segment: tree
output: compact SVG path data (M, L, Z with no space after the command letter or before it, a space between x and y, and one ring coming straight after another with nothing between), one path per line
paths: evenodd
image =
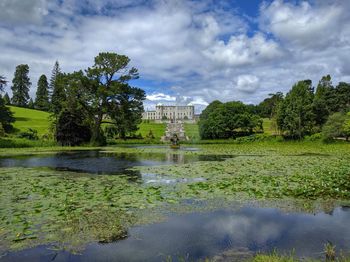
M15 122L15 118L14 118L12 113L9 108L5 105L4 101L1 95L0 96L0 122L2 126L6 133L7 132L11 131L12 127L11 123Z
M222 103L219 101L214 101L203 111L204 115L200 117L199 125L200 135L202 139L234 138L239 136L252 134L256 131L262 131L262 122L261 118L257 115L251 113L251 107L242 103L242 102L237 101Z
M35 108L35 106L34 102L32 98L31 97L28 103L28 108L33 109Z
M345 123L347 116L339 112L338 112L329 116L329 117L326 123L323 127L322 129L322 133L325 139L326 140L330 140L339 137L345 137L344 128Z
M6 92L3 98L4 100L5 105L10 105L11 103L11 101L9 96L7 92Z
M267 98L262 101L257 107L258 107L259 115L262 117L270 118L270 119L274 117L277 111L277 110L279 103L283 101L283 93L279 92L278 92L274 94L269 94L270 97Z
M331 76L329 75L325 76L323 76L319 82L316 90L314 99L313 104L313 112L315 116L315 122L318 127L321 128L327 120L328 116L333 112L335 112L336 108L336 99L335 90L333 86L332 87Z
M49 101L55 90L57 82L56 82L58 77L61 73L61 69L60 68L59 63L60 62L56 61L52 70L50 81L48 88Z
M48 86L47 78L45 75L41 75L38 81L35 103L35 108L39 110L48 111L49 109L49 105Z
M68 109L65 109L59 114L56 127L56 132L55 136L58 143L63 146L76 146L86 142L90 141L91 135L91 131L89 126L84 123L83 116L76 112L69 111Z
M50 110L53 114L53 115L57 117L62 110L63 108L63 104L65 103L66 97L65 88L67 87L67 83L69 76L61 73L56 77L53 92L51 97L51 101Z
M55 89L56 91L53 95L53 102L57 101L57 105L55 105L54 112L57 112L56 119L56 123L55 138L60 145L75 146L85 142L89 142L91 138L91 121L89 117L89 111L84 107L88 105L86 94L84 91L89 83L87 77L83 75L82 71L69 74L60 74ZM63 98L62 94L64 94L64 100Z
M102 136L101 126L103 118L108 115L115 118L116 124L118 124L118 113L123 113L123 100L125 96L129 96L128 101L132 101L137 104L146 98L143 90L133 87L127 87L129 80L138 78L138 74L137 69L133 67L129 70L128 65L130 60L127 56L114 53L104 52L106 53L100 53L95 59L94 65L86 70L87 76L93 83L89 87L88 92L90 96L89 102L89 111L93 119L92 140L93 143L98 143ZM129 92L129 94L123 94L123 92ZM108 112L113 109L114 113Z
M313 100L314 97L312 84L311 80L303 80L294 85L291 90L287 94L285 98L282 103L281 102L277 111L277 117L276 121L279 128L284 134L286 136L294 139L296 138L301 139L304 135L312 133L314 125Z
M6 78L0 75L0 92L2 92L4 87L7 83L6 79L4 79Z
M341 82L337 85L336 90L336 95L337 99L336 103L337 107L337 111L347 112L350 108L350 85L349 83Z
M13 80L12 81L13 84L11 88L12 90L13 95L12 100L12 104L18 106L23 107L27 106L28 98L29 100L29 91L31 84L30 80L28 76L29 70L29 66L25 64L17 65Z
M342 129L343 129L343 132L346 139L348 142L348 140L350 136L350 113L349 111L346 115Z
M143 102L145 95L144 91L140 89L131 87L127 84L120 84L120 93L115 100L110 103L108 107L109 114L117 130L117 133L121 138L125 139L127 134L134 134L138 129L138 125L142 122Z

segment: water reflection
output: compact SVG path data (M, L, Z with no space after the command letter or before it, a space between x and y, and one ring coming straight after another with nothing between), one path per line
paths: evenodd
M46 167L53 168L57 170L63 170L81 172L86 172L96 174L126 174L135 176L139 176L139 172L127 170L130 168L136 166L149 166L169 164L183 164L198 161L220 161L230 156L202 155L186 155L182 153L171 152L163 153L144 153L140 154L132 153L109 153L97 151L75 151L71 152L63 152L55 154L45 155L31 155L8 157L0 157L0 167Z
M66 252L61 252L55 257L55 261L165 261L166 255L170 255L174 258L185 257L188 253L190 261L214 256L228 250L241 248L256 252L258 251L269 252L276 248L280 252L288 252L295 247L297 256L321 257L323 246L327 241L331 241L339 249L349 250L350 242L350 212L348 208L335 208L331 214L321 213L316 214L296 213L284 213L276 209L244 207L238 210L222 210L213 212L178 215L172 215L165 222L131 228L129 232L130 236L126 239L110 244L90 244L80 256L72 255ZM3 261L14 261L26 255L26 261L43 261L49 258L50 250L40 247L16 253L12 253L5 257Z

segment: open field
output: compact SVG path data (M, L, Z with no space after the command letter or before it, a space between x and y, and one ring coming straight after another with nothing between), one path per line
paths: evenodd
M49 117L50 114L46 112L32 109L10 106L10 110L14 113L14 117L16 118L16 122L13 124L14 128L18 129L20 131L25 131L29 128L31 128L38 131L38 135L40 136L48 133L49 127L50 126Z

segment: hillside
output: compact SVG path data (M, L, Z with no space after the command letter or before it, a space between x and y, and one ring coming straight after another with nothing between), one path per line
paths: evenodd
M48 133L49 125L50 125L49 118L49 113L42 111L32 109L10 106L11 111L14 113L14 117L16 118L16 122L13 124L14 128L18 129L20 131L24 131L30 128L37 130L39 136Z

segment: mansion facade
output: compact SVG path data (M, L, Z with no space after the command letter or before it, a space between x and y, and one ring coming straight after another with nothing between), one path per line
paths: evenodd
M194 120L195 117L194 112L194 107L193 105L181 106L175 106L158 104L156 107L156 110L152 111L145 111L142 116L142 119L147 120Z

